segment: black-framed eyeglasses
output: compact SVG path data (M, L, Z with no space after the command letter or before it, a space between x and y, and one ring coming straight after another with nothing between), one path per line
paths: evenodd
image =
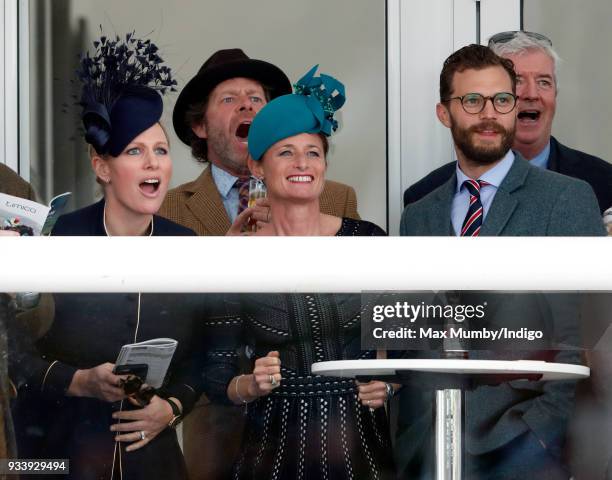
M501 92L491 96L484 96L479 93L469 93L462 96L452 97L446 100L446 102L456 99L460 100L462 106L465 112L471 114L478 114L484 110L487 100L491 100L493 106L496 111L501 114L506 114L511 112L515 108L518 97L512 93L506 92Z
M552 47L552 41L546 36L540 33L520 30L515 31L507 31L498 33L490 37L488 44L489 49L494 46L494 45L508 43L516 37L518 33L523 33L528 37L534 40L546 43L548 46Z

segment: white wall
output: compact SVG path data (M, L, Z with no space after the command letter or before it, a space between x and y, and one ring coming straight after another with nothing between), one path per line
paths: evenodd
M161 49L162 56L175 71L180 88L195 74L205 60L217 49L241 47L251 57L267 60L279 65L294 82L313 65L319 62L320 71L334 75L346 85L347 102L339 117L341 127L332 139L328 178L352 185L357 191L360 216L386 227L385 4L384 0L155 0L52 0L53 9L64 12L54 21L54 42L63 47L54 49L54 55L65 64L76 52L68 51L80 44L89 46L94 37L99 36L99 24L109 34L133 31L142 36L152 31L150 36ZM172 152L175 166L173 186L191 180L199 174L201 167L191 158L188 148L181 144L171 131ZM86 158L73 159L56 146L54 162L87 162ZM68 67L53 72L53 76L66 86L74 68ZM171 128L171 113L176 98L175 94L167 100L163 123ZM74 165L66 165L58 174L74 176L75 181L88 174L76 171ZM53 103L60 105L67 98L56 98ZM68 135L64 133L56 142L63 142ZM61 117L56 117L56 123L62 123ZM63 125L55 125L56 132ZM32 37L40 33L32 31ZM81 149L78 158L85 152Z
M612 2L608 0L525 0L524 15L524 26L526 30L541 32L551 39L554 47L563 60L559 75L560 90L558 96L556 117L553 127L553 134L563 143L612 162L612 94L612 66L610 54L610 45L612 45Z

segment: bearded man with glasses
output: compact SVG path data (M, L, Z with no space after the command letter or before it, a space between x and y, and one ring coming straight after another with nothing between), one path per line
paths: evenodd
M509 31L498 33L490 38L488 45L496 54L513 61L517 76L517 85L516 92L518 96L516 136L511 149L519 153L533 165L586 181L593 189L597 198L601 214L612 205L612 164L599 158L565 146L550 134L556 109L556 102L558 91L558 70L559 56L553 48L551 40L542 34L524 31ZM407 189L404 194L404 206L415 202L448 180L454 172L454 163L451 162L435 170L424 178Z
M407 206L402 215L400 233L407 236L604 236L605 232L594 193L587 183L533 166L519 154L511 150L516 134L516 75L511 61L498 56L485 46L471 45L454 52L445 62L440 77L440 101L436 106L436 113L442 124L451 130L457 159L451 178L421 200ZM561 455L574 402L575 382L524 382L520 384L505 381L496 385L478 385L465 393L465 477L471 480L500 479L508 480L541 479L567 480L570 475ZM507 351L494 346L477 347L468 355L476 359L537 360L564 363L580 363L580 354L572 349L559 350L558 345L578 345L577 298L551 298L543 294L536 308L507 300L498 303L491 315L478 324L479 328L496 325L536 327L545 333L546 345L519 351L515 348ZM432 392L420 386L404 388L400 395L395 451L397 467L403 479L433 479ZM466 275L500 274L494 258L468 258L466 262ZM436 357L437 352L418 352L417 357Z
M438 188L418 202L408 205L402 215L400 231L401 235L426 235L561 236L596 236L605 234L595 195L587 183L535 167L510 148L515 143L517 116L516 76L512 61L498 56L485 46L471 45L457 51L446 60L440 76L440 101L436 107L436 113L441 123L451 130L457 159L453 166L453 175Z

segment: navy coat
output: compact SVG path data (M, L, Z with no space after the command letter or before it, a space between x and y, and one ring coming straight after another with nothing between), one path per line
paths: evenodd
M91 368L106 362L114 363L122 345L160 337L176 338L178 344L164 384L158 394L163 397L176 397L181 401L185 415L192 408L203 389L202 380L196 365L204 359L206 348L200 334L204 313L204 295L116 293L65 293L54 295L55 315L48 332L36 343L34 351L24 352L24 343L13 348L20 357L19 367L12 374L19 392L15 407L19 455L23 458L70 458L70 478L93 480L111 477L111 470L121 470L122 478L137 479L160 478L182 480L187 478L185 463L174 430L167 427L141 449L126 454L124 443L115 449L114 434L108 429L115 422L110 415L117 410L134 408L127 401L111 403L94 398L70 397L65 394L76 370ZM105 236L103 221L104 201L60 217L53 230L53 235ZM153 236L194 235L193 231L155 215Z

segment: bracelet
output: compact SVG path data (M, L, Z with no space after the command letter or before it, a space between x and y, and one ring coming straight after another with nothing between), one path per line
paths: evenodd
M386 395L386 400L387 402L391 400L393 397L395 393L393 386L389 383L385 383Z
M241 375L237 377L235 384L235 392L238 399L244 404L245 408L245 415L247 412L247 406L249 402L242 397L239 392L239 383L240 379L245 375L241 373Z

